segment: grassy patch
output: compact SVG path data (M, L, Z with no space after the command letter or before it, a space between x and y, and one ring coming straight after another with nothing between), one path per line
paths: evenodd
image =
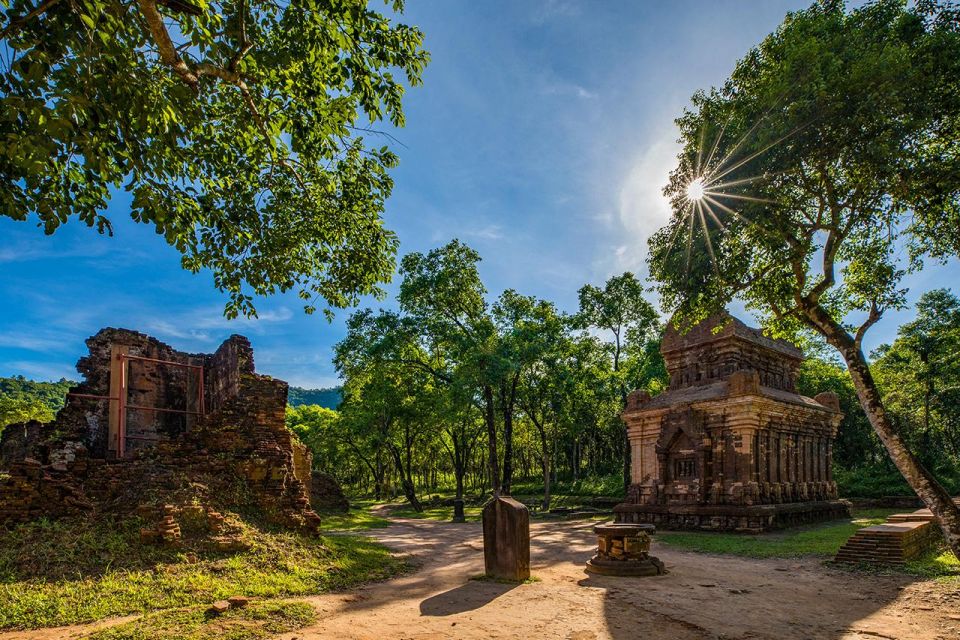
M388 527L390 523L389 519L374 515L365 508L356 509L352 508L348 513L321 513L322 520L321 531L357 531Z
M591 497L603 496L608 497L624 497L623 476L619 473L614 474L594 476L579 479L575 481L569 480L561 480L551 484L551 492L554 497L564 496ZM522 495L543 496L543 480L530 480L513 483L513 491L514 495Z
M231 530L250 547L246 551L222 552L208 546L205 539L186 536L182 548L174 549L139 543L140 519L87 521L31 522L0 534L0 628L32 628L80 623L115 616L207 603L234 595L261 597L297 596L345 588L367 581L387 578L404 570L406 563L391 556L386 548L367 538L348 536L316 538L284 530L226 513Z
M886 463L850 469L834 467L834 475L840 495L850 497L880 498L886 496L914 496L914 492L908 485L903 477L895 467L888 460ZM930 470L942 485L953 495L960 493L960 467L947 463L934 466Z
M678 548L699 552L736 555L758 558L793 557L809 555L827 557L833 556L850 536L862 527L882 523L887 516L899 510L893 509L870 509L856 511L852 519L824 523L787 531L753 535L705 532L664 532L655 534L655 540Z
M424 510L421 512L417 512L405 502L403 504L395 505L391 504L385 505L384 511L391 517L401 518L424 519L443 521L451 521L453 516L453 507L449 506L424 504ZM465 517L468 522L480 521L481 516L482 507L477 505L470 505L464 507Z
M212 616L206 613L204 608L166 611L147 615L142 618L107 628L86 636L90 640L256 640L268 638L278 634L296 630L308 625L316 619L315 610L307 602L270 602L254 603L242 608L230 610L218 616Z
M944 544L937 549L930 552L924 556L915 560L907 562L905 568L906 572L922 577L960 583L960 561Z

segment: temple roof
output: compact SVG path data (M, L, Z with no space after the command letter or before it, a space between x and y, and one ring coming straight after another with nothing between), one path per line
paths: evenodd
M664 409L682 405L726 399L731 397L728 381L719 381L711 384L666 390L643 404L635 410L645 411L659 409ZM754 394L781 402L820 410L833 411L816 400L799 394L766 386L760 385Z
M706 343L732 338L742 340L776 352L782 356L796 360L803 360L803 354L798 348L786 340L770 338L764 335L762 330L750 327L727 312L723 312L714 315L690 329L687 333L682 333L676 328L672 319L668 324L662 342L661 351L665 354L675 351L687 350ZM721 329L715 332L716 328L722 325Z

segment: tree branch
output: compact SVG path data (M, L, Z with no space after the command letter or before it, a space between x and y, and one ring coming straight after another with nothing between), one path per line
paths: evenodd
M0 32L0 39L6 39L9 35L14 35L20 31L26 23L46 12L61 0L45 0L41 4L21 17L11 19L9 24Z
M881 317L884 310L877 305L876 301L872 301L868 317L862 325L858 329L855 335L854 340L855 346L859 349L861 346L862 340L867 330L877 322Z
M172 69L189 86L195 91L199 91L199 79L197 75L181 57L173 43L165 24L162 14L160 13L154 0L137 0L139 6L152 36L158 47L161 60Z
M243 78L239 73L208 63L201 63L196 66L196 77L208 76L217 78L237 87L257 127L269 145L275 162L290 172L301 189L306 190L306 185L299 173L287 157L281 156L277 151L274 140L267 127L266 121L259 111L251 91ZM150 0L139 0L144 3Z

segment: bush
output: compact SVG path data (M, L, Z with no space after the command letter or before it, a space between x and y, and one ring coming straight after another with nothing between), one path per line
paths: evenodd
M886 464L863 466L850 469L834 467L834 478L837 483L840 496L847 498L879 498L887 496L897 496L914 495L914 493L898 470L891 463ZM951 494L960 493L960 468L954 465L943 464L932 470L935 476Z

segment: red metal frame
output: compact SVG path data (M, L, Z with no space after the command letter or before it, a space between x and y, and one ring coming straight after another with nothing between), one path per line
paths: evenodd
M68 393L66 396L85 399L117 401L118 411L117 448L117 457L122 459L125 455L127 439L142 440L154 440L144 436L126 436L126 421L127 411L131 409L199 416L205 416L204 369L203 365L196 365L127 354L118 354L117 358L121 362L120 373L120 396L107 396L77 393ZM127 393L127 368L122 365L124 360L134 360L197 370L198 374L198 392L197 403L198 411L184 410L128 404L126 400Z

